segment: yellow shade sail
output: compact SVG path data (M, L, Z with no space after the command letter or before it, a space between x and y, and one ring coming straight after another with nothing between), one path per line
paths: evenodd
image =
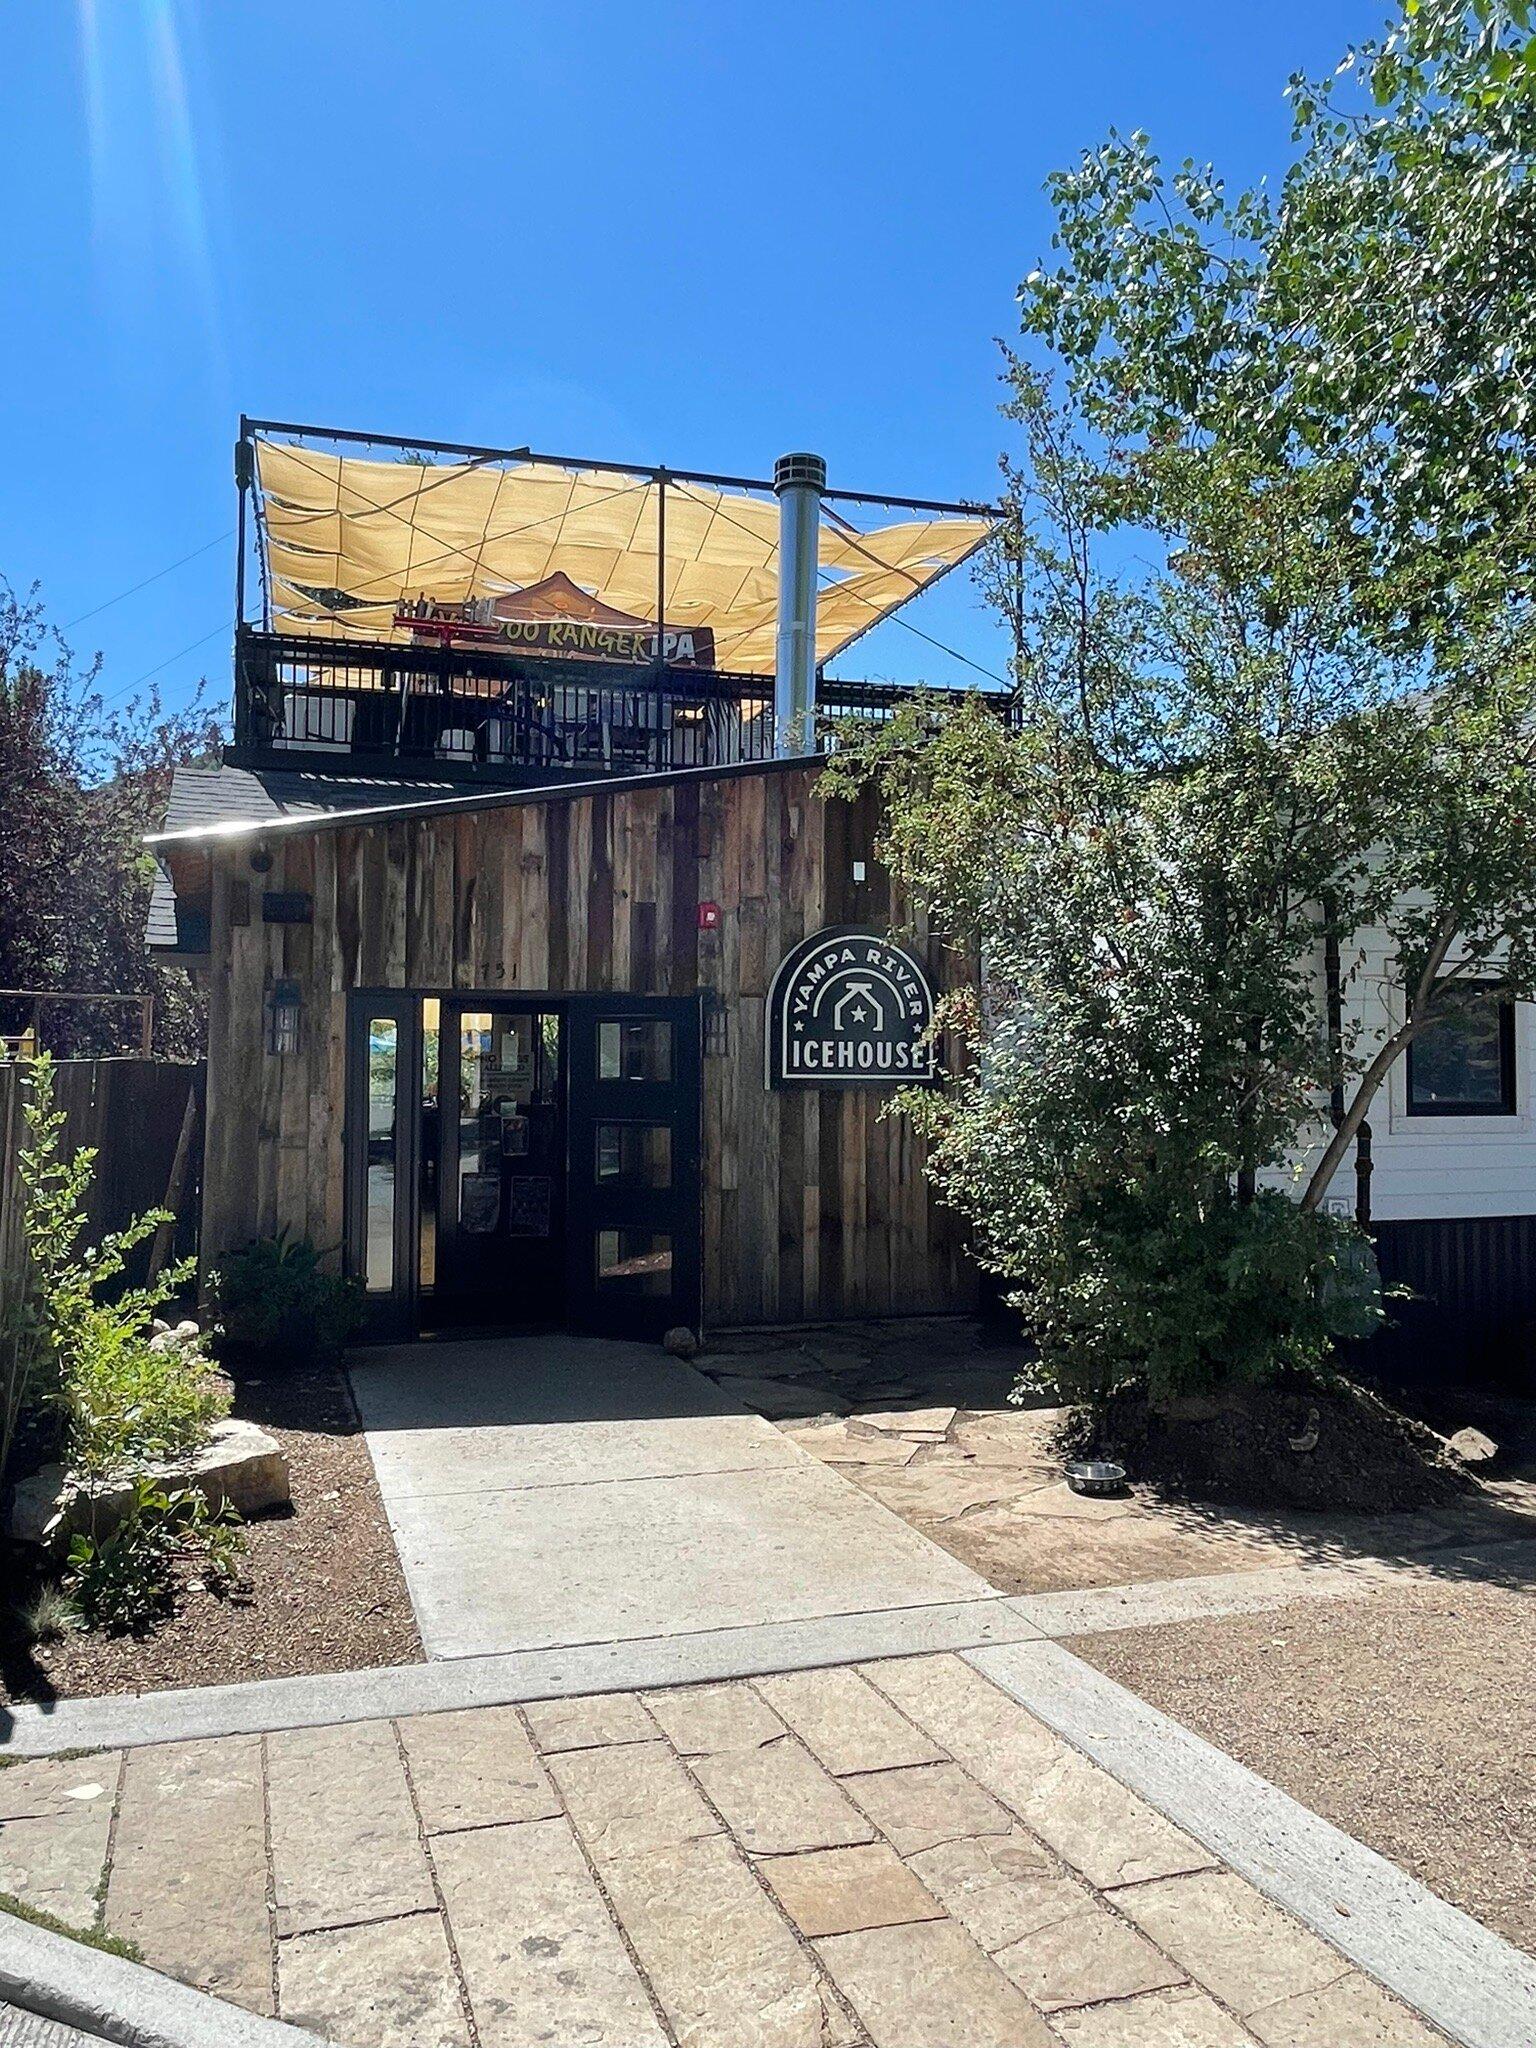
M772 674L775 664L779 521L776 501L669 479L666 486L621 472L531 463L501 466L471 461L436 465L357 459L267 440L256 441L257 475L273 629L343 640L409 641L413 631L396 614L423 599L440 606L503 598L560 574L600 604L654 625L663 581L667 631L710 632L714 667L751 674ZM977 550L992 524L978 516L919 516L863 534L829 517L821 525L816 654L820 664ZM658 578L658 543L665 511L665 577Z

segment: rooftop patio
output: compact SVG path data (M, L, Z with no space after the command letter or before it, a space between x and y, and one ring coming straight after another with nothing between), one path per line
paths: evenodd
M237 645L233 765L260 768L300 766L299 757L326 757L313 766L348 764L359 772L393 764L431 765L448 777L461 780L542 781L604 773L632 774L769 759L774 752L773 677L694 667L504 653L452 645L337 642L246 628ZM915 693L897 685L822 679L817 686L817 717L886 716Z

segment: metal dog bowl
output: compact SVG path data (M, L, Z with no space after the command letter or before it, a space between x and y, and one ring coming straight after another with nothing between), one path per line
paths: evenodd
M1125 1486L1126 1469L1117 1462L1106 1460L1078 1460L1067 1463L1065 1473L1070 1489L1079 1494L1097 1496L1115 1495Z

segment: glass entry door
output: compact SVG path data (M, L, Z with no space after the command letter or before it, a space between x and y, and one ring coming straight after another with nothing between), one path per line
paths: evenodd
M387 994L354 997L350 1008L345 1131L347 1150L346 1185L347 1268L362 1279L367 1328L380 1335L404 1335L412 1328L417 1272L417 1208L415 1197L421 1137L421 1006L416 998Z
M497 1324L559 1323L564 1316L565 1149L562 1020L558 1010L536 1001L469 998L442 999L438 1043L436 1219L429 1291L423 1287L422 1321Z
M675 1324L699 1328L701 1281L700 1012L697 1000L584 995L567 1001L569 1156L566 1258L568 1315L580 1327L615 1336L656 1337Z

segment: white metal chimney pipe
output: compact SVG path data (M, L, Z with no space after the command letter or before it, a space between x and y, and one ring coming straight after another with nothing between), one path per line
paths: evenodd
M814 745L813 716L816 661L816 615L820 502L826 483L826 461L817 455L800 452L782 455L775 464L774 485L780 505L779 586L775 695L775 748L780 757L811 751Z

